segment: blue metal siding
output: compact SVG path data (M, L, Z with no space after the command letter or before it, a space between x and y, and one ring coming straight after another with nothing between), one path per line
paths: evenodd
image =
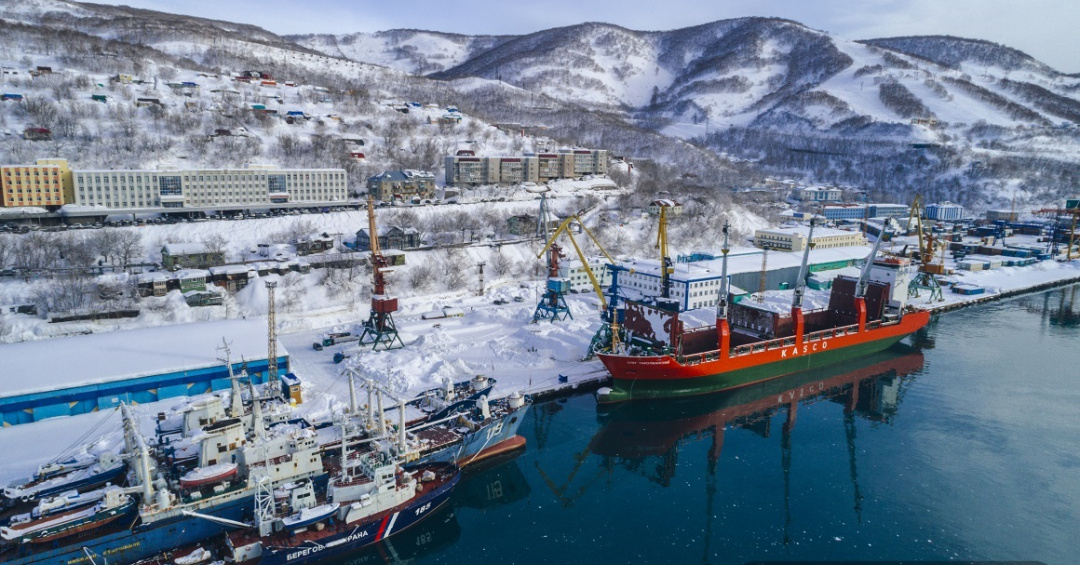
M44 392L0 398L0 408L5 426L26 423L52 417L82 414L117 407L120 402L131 403L146 403L172 397L194 395L230 388L227 369L222 365L182 372L142 377L105 383L80 386ZM268 372L267 360L246 363L251 380L258 384L264 383ZM279 377L288 373L288 356L278 357ZM238 375L243 368L243 363L235 363L234 370Z

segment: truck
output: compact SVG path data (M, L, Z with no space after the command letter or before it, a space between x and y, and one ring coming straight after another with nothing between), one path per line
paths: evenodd
M324 347L328 347L337 344L345 343L359 340L360 336L357 335L350 332L331 332L323 335L320 340L313 343L313 349L320 352Z

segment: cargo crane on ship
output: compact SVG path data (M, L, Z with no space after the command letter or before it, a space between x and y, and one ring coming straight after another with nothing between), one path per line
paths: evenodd
M390 271L389 262L381 251L376 225L374 198L369 194L367 204L371 261L373 272L373 285L370 318L362 324L364 328L359 340L361 344L371 343L373 350L385 349L386 350L404 347L391 314L397 310L397 298L386 294L386 274Z

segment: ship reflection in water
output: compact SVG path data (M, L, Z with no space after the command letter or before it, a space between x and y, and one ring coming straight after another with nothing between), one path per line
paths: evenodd
M695 441L712 441L708 451L707 502L706 517L714 518L712 503L716 486L717 463L723 447L725 430L735 428L748 430L764 437L771 436L774 416L784 412L781 443L784 484L784 545L789 544L790 508L791 433L796 423L799 405L823 401L841 404L854 498L854 509L861 522L862 496L858 481L855 441L855 416L875 422L888 423L895 417L905 389L905 377L920 372L925 365L921 350L899 344L885 351L842 364L793 374L755 386L701 396L673 400L623 403L600 413L601 428L589 444L591 452L604 458L603 467L617 467L640 475L664 487L671 485L677 466L680 445ZM708 525L704 530L707 553L712 530Z
M527 480L516 459L523 449L510 454L503 455L469 468L455 489L451 503L414 527L384 540L374 547L350 555L346 558L320 562L326 565L404 565L424 562L426 556L435 554L457 543L463 532L456 516L462 508L483 510L518 501L528 497L531 491Z

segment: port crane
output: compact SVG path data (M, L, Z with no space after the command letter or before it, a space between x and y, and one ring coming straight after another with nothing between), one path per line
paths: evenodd
M921 195L917 193L909 210L908 227L914 221L916 225L916 234L918 238L919 250L919 267L908 288L909 297L918 297L921 289L929 291L931 301L943 301L942 289L935 276L945 272L943 254L939 263L934 263L935 252L939 246L944 252L944 244L933 234L932 230L923 231L922 218L924 214Z
M363 331L358 342L362 344L371 343L373 350L382 349L394 349L404 347L391 314L397 310L398 303L397 298L386 294L386 274L390 272L388 259L382 254L376 226L374 197L369 193L367 204L370 250L373 273L373 284L370 315L368 320L363 323Z
M664 199L654 200L653 204L658 210L658 224L656 248L660 251L661 291L660 297L656 299L657 306L670 310L677 310L677 304L671 297L671 282L670 278L674 271L673 263L668 253L668 238L667 233L668 211L676 206L675 201Z
M565 300L565 292L569 290L569 281L558 277L558 259L564 256L556 242L560 235L565 234L570 241L599 300L603 318L606 323L594 339L587 356L591 357L600 347L606 349L609 344L612 352L618 348L620 340L619 320L615 308L617 296L613 293L612 299L609 303L595 274L580 246L576 240L570 227L575 224L597 247L607 260L607 264L612 270L613 278L617 276L617 270L614 266L614 261L590 230L585 225L577 214L570 216L561 222L537 257L541 258L547 252L549 276L545 294L538 305L533 318L533 322L550 317L554 322L563 311L566 316L570 316ZM597 339L601 339L602 343L598 344Z

